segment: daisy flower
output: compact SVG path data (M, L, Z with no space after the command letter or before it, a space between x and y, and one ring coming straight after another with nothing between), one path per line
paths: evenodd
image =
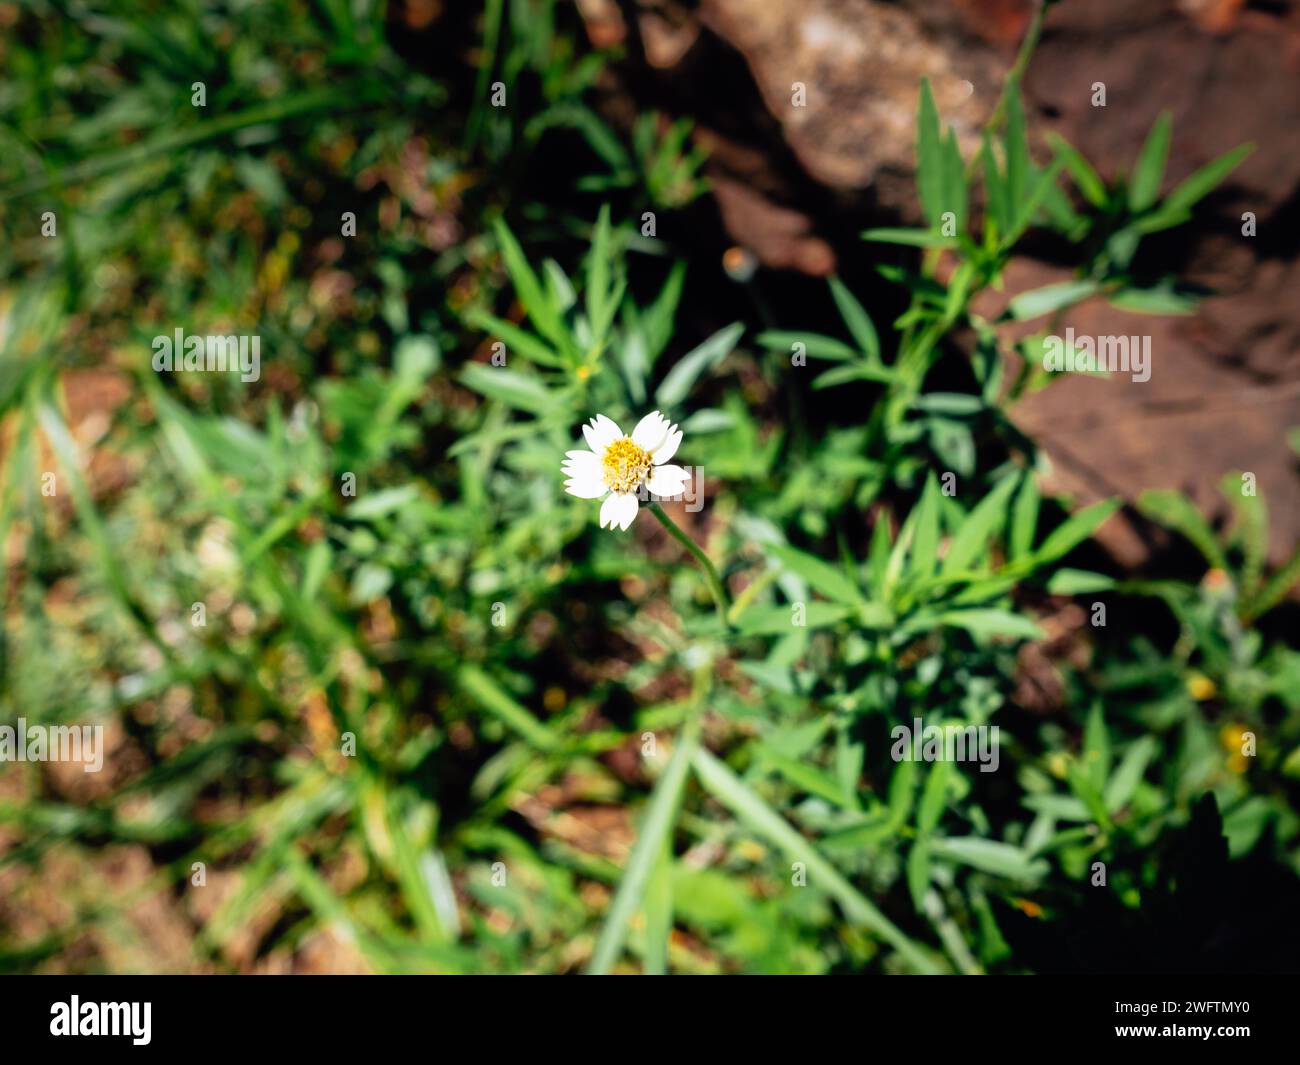
M630 436L625 436L614 420L599 414L582 428L589 450L568 450L562 469L566 477L565 490L578 498L591 499L604 498L599 517L601 527L627 529L636 517L639 507L638 496L643 487L656 496L672 496L681 494L690 475L681 466L667 464L676 452L683 435L681 430L656 410L640 419Z

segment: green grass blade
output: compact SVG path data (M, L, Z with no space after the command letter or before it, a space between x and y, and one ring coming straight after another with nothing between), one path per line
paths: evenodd
M610 971L622 947L630 918L643 904L653 867L670 835L685 782L688 767L697 747L697 727L689 725L684 728L676 750L654 789L647 814L612 902L587 971L591 974L604 974Z
M802 836L724 764L701 746L695 751L692 762L701 783L721 802L747 824L793 860L805 863L811 882L820 886L838 902L850 920L874 932L896 949L916 971L932 974L944 971L927 949L910 939L854 887Z

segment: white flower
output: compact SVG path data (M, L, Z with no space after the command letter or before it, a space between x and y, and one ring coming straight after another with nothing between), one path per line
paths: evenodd
M676 453L682 437L681 430L655 410L640 420L630 436L625 436L613 420L599 414L582 430L590 450L568 450L563 467L566 492L579 498L590 499L604 498L600 511L600 526L626 530L636 517L639 507L638 494L643 487L655 496L672 496L681 494L690 476L682 467L665 463Z

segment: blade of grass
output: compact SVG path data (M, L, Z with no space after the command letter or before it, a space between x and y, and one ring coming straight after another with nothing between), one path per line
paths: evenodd
M586 971L590 974L604 974L609 972L622 947L629 919L642 904L653 866L672 829L690 761L697 750L698 725L692 721L684 728L678 745L667 767L654 788L645 820L615 894L591 960Z
M919 972L932 974L944 971L926 949L909 938L842 876L813 846L726 766L703 747L698 747L693 755L692 763L701 782L714 796L753 829L783 851L793 860L804 862L811 878L838 902L850 920L874 932L891 945Z

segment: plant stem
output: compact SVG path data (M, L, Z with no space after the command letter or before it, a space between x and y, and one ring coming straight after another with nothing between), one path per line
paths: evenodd
M652 501L648 504L650 510L671 535L681 543L690 553L703 570L711 593L714 599L719 619L725 632L729 629L728 614L728 598L725 588L715 567L704 552L668 515L657 501Z

